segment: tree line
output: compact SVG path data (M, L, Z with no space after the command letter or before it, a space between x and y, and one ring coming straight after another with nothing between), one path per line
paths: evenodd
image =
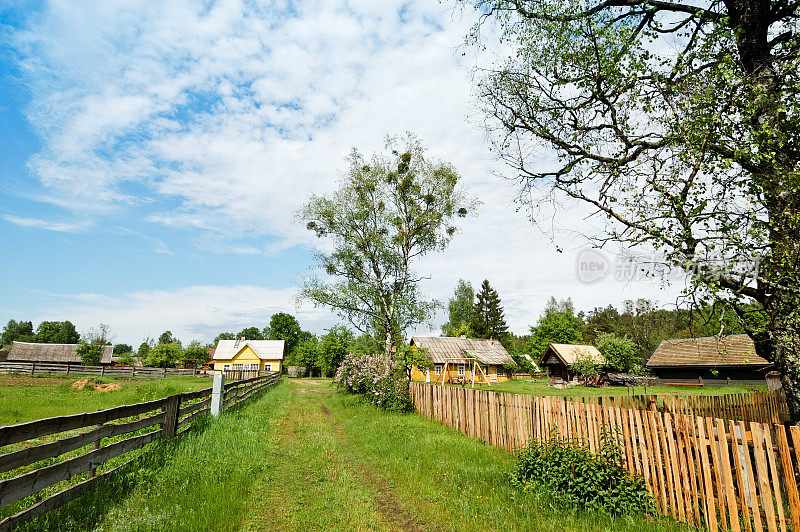
M747 315L747 324L733 311L723 305L704 305L694 309L663 309L648 299L626 300L620 309L611 304L586 311L576 311L572 300L550 297L536 323L529 327L530 334L516 335L508 329L500 296L491 286L488 280L484 280L477 295L469 282L460 278L448 303L448 320L442 327L442 336L465 336L469 338L494 338L500 341L521 368L530 371L543 354L550 343L593 344L608 358L609 369L624 372L644 372L643 366L661 341L666 339L738 334L744 334L747 329L762 329L767 326L755 305Z

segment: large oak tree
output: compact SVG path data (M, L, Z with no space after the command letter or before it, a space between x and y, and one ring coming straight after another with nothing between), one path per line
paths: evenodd
M505 40L516 52L479 81L480 99L497 133L499 152L517 170L525 194L536 188L589 204L608 221L597 242L615 241L659 251L666 266L684 268L691 276L693 295L725 302L744 319L755 302L768 321L765 329L748 329L760 355L777 363L794 420L800 420L800 157L798 112L800 105L798 2L790 0L699 0L691 3L666 0L477 0L483 22L497 22ZM543 145L553 157L538 157Z

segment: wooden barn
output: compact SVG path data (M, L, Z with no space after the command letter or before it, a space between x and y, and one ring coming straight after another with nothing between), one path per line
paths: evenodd
M55 344L22 342L14 341L7 355L7 362L14 362L54 363L69 364L82 364L81 358L77 352L78 344ZM104 347L100 362L101 365L112 364L113 346L107 345Z
M645 365L654 374L664 380L726 379L752 381L765 379L766 373L774 368L773 364L756 354L754 342L747 334L719 337L709 337L663 340Z
M550 343L539 361L539 367L547 371L551 378L559 378L566 382L570 382L575 379L576 375L572 369L572 364L579 358L587 357L597 364L604 364L604 358L598 349L592 345L568 344L562 344Z
M431 382L454 382L471 383L475 377L475 383L504 381L512 377L512 373L506 369L506 365L515 364L513 359L499 341L491 339L474 339L462 337L411 337L410 345L424 349L427 357L433 364L433 369L422 371L415 366L411 375L412 380Z

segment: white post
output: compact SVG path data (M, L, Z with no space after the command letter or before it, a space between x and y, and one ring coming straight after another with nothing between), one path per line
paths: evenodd
M224 384L225 378L223 373L216 373L213 378L211 401L210 407L212 416L217 417L223 410Z
M430 368L426 369L426 383L430 383Z

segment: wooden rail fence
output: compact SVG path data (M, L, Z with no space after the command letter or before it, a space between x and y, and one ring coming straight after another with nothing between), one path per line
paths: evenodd
M31 505L0 521L0 532L4 532L45 513L77 497L80 493L114 472L119 466L97 475L97 470L110 460L141 448L158 439L171 437L186 430L192 421L210 411L212 388L179 394L152 401L81 414L49 418L0 428L0 468L0 478L14 476L0 480L0 511L10 505L27 498L31 498ZM278 372L229 383L224 386L223 405L228 408L245 401L259 391L275 383L279 378ZM40 492L85 472L89 477L50 495ZM114 438L127 434L124 439L101 445L103 439ZM59 434L59 438L41 443L38 439ZM74 451L84 451L75 456Z
M0 362L0 373L16 373L32 375L37 374L65 374L109 376L143 378L159 378L182 375L190 376L198 374L198 370L194 369L163 368L136 366L87 366L75 364L16 362Z
M534 440L545 440L554 436L573 441L595 452L601 447L603 434L613 434L622 450L622 465L629 473L643 477L661 513L700 528L740 531L800 531L800 501L797 484L800 455L800 427L775 424L729 420L575 401L560 397L542 397L412 383L411 394L418 413L487 443L514 452Z

